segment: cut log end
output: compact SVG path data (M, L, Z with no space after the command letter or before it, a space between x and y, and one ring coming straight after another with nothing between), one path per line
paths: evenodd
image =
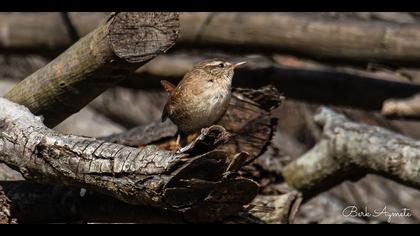
M109 30L109 38L112 49L117 56L131 63L145 62L151 59L157 55L169 49L175 42L178 37L179 31L179 13L165 13L159 12L141 13L125 12L114 15Z

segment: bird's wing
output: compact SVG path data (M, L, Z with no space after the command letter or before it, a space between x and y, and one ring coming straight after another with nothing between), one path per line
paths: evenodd
M168 81L164 80L161 80L160 82L166 92L170 94L175 88L175 85L174 85Z

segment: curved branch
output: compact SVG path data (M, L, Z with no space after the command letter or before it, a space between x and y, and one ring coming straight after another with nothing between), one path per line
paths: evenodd
M298 159L288 164L283 171L283 176L288 184L310 196L325 190L340 183L345 180L358 178L368 173L378 174L414 188L420 189L420 142L387 130L383 128L356 123L349 120L343 115L334 112L326 108L322 108L321 110L315 117L316 122L323 127L323 138L317 145Z

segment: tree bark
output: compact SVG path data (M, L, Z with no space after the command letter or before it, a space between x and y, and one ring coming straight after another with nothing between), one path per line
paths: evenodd
M221 151L211 151L212 147L219 145L227 138L227 134L221 126L211 127L198 137L199 141L183 153L177 154L161 149L154 145L149 145L142 148L135 148L109 143L91 138L80 137L69 135L61 135L45 127L39 117L35 117L25 108L0 98L0 111L1 128L0 145L2 152L1 161L18 170L22 173L25 178L36 182L85 187L114 197L131 204L146 205L183 213L185 217L191 221L212 221L221 217L229 215L240 210L243 205L251 201L257 193L258 186L251 180L235 176L233 170L229 170L229 153Z
M133 71L159 54L169 49L175 42L178 36L179 26L178 13L143 13L129 12L113 14L107 21L83 38L47 65L25 79L5 95L7 99L26 106L36 115L44 115L45 123L48 127L53 127L83 107L108 88L120 81L129 73Z
M340 183L345 180L357 179L368 173L378 174L396 181L405 185L420 189L420 142L379 127L372 126L356 123L349 120L343 115L335 113L327 108L322 108L320 112L315 116L315 120L319 125L323 126L323 138L318 144L298 159L288 164L283 170L283 175L287 183L291 186L303 192L307 197L314 195Z
M85 198L78 197L80 189L16 183L1 183L11 201L7 208L12 210L12 217L18 218L18 222L67 222L72 219L94 222L121 222L166 223L201 221L221 221L224 216L231 215L242 209L242 205L249 203L257 193L254 182L236 175L236 171L247 162L256 158L270 142L275 125L270 117L270 111L278 106L278 92L269 87L258 90L236 89L234 98L221 124L232 132L228 135L221 126L214 126L206 130L186 148L184 153L178 155L161 149L176 138L176 127L168 122L139 127L121 134L101 139L140 148L131 148L88 138L65 135L60 135L44 127L32 128L16 131L22 124L32 127L36 125L27 121L35 118L25 109L16 105L0 103L3 110L2 142L4 161L22 172L26 178L46 183L58 183L73 186L81 186L116 197L131 204L124 203L88 190ZM20 114L11 128L5 117ZM130 206L134 203L149 206ZM120 171L116 170L120 164L124 165ZM178 206L185 201L188 206ZM237 153L242 149L249 153ZM141 161L149 163L142 167ZM48 205L48 210L40 210ZM153 150L148 155L147 150Z
M151 206L180 213L189 221L213 221L239 211L243 205L249 203L257 193L257 185L251 180L239 176L235 173L244 165L262 153L270 142L275 128L275 122L270 115L270 111L279 105L278 92L268 87L260 90L239 89L235 94L233 101L221 123L228 129L230 133L220 126L213 126L205 130L187 147L183 148L184 152L176 154L171 151L164 150L175 138L175 133L167 133L165 123L157 128L143 129L143 140L126 142L122 141L127 135L112 136L108 141L130 144L133 148L90 138L59 134L45 127L39 117L35 117L25 108L0 98L0 113L1 129L0 144L2 152L0 160L19 171L27 179L38 182L83 187L107 194L131 204ZM165 132L155 132L160 129ZM239 150L247 151L242 154Z

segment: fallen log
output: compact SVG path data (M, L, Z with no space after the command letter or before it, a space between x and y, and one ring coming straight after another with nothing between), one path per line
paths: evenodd
M215 221L239 211L256 196L258 188L255 182L235 174L241 167L258 156L270 142L275 127L270 114L270 110L278 106L278 93L270 87L255 91L242 89L235 93L240 101L233 102L222 124L233 132L228 134L222 126L214 126L207 129L179 155L161 148L170 146L171 138L175 140L175 132L169 136L164 134L152 140L147 136L157 130L150 129L142 136L150 139L136 144L139 149L90 138L59 134L47 128L25 108L14 104L4 99L0 102L2 129L0 144L2 148L2 161L22 173L26 179L37 182L62 185L83 187L112 196L129 204L144 205L179 213L188 221ZM121 137L129 137L122 134L107 141L121 142ZM241 153L242 149L249 153Z
M186 151L195 153L195 155L189 155L185 153L177 154L163 150L153 145L149 145L143 148L133 148L89 138L66 135L61 135L45 127L42 123L40 118L34 116L25 108L0 98L0 111L1 129L0 144L2 152L1 161L16 169L27 179L36 182L84 187L109 195L131 204L152 206L185 213L185 217L191 220L206 221L211 221L238 211L245 204L253 199L257 192L258 187L253 181L238 177L226 176L228 154L221 151L208 151L202 152L193 146ZM210 140L224 140L226 135L223 128L209 128ZM199 141L196 146L201 146Z

